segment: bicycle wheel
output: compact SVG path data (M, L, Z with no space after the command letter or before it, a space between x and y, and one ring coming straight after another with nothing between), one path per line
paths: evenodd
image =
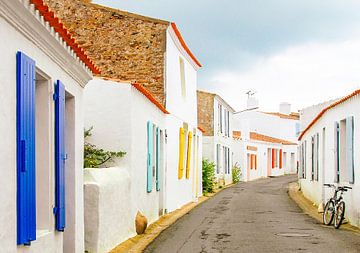
M334 216L335 209L335 205L333 200L329 200L326 204L324 209L323 218L323 223L326 225L330 225L332 223Z
M340 227L344 218L345 210L345 202L341 201L340 201L336 207L335 215L334 220L334 226L337 230Z

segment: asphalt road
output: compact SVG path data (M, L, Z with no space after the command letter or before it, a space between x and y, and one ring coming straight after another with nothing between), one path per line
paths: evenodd
M251 253L256 252L329 252L345 253L350 252L360 252L360 236L348 231L324 226L302 212L296 204L288 197L287 190L288 183L296 180L296 176L286 176L275 178L263 179L252 182L238 184L222 191L214 197L195 208L162 233L144 252L149 253L171 253L180 252L184 253L241 252Z

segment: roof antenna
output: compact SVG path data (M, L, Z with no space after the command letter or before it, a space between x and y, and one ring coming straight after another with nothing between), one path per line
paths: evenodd
M247 94L248 95L248 99L249 98L256 94L256 91L249 90L249 91L244 94Z

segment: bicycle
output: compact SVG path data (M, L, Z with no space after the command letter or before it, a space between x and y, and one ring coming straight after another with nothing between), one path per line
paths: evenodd
M334 219L334 226L337 230L340 227L343 221L345 212L345 203L342 196L344 192L348 191L348 189L352 189L352 187L344 186L336 186L333 184L324 184L324 186L330 187L335 189L333 197L328 200L325 206L323 216L323 223L326 225L330 225ZM340 196L338 196L339 191L340 192Z

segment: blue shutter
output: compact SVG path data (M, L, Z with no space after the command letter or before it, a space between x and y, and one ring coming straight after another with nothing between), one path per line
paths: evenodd
M149 194L152 190L153 178L153 125L151 122L147 122L147 142L148 146L147 165L147 191Z
M65 162L66 158L65 143L65 88L63 84L58 80L55 86L55 92L54 96L55 102L55 206L54 210L55 218L55 227L57 231L64 231L65 227Z
M160 131L159 127L157 127L156 132L156 190L159 191L160 191L161 185L160 179L161 177L160 173L161 163L160 165L161 161L160 144Z
M29 245L31 241L36 240L36 222L35 175L36 177L35 170L35 62L30 58L21 52L17 52L17 130L17 214L17 244L22 244Z
M346 119L346 168L347 174L349 181L349 183L354 183L354 162L353 143L353 139L354 141L353 134L354 136L353 127L353 117L349 117L347 118Z

